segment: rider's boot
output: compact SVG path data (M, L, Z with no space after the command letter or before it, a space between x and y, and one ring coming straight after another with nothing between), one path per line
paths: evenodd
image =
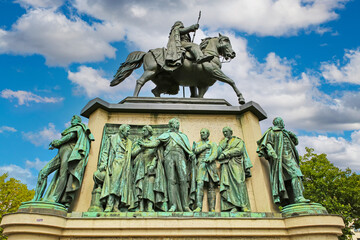
M201 50L194 47L192 47L188 49L193 55L195 58L197 63L199 64L210 61L215 57L211 55L204 55L201 51Z

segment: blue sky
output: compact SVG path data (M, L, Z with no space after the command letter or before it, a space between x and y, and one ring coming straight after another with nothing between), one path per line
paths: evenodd
M275 116L282 116L287 128L297 133L300 141L298 150L303 154L305 146L313 147L317 153L327 153L330 161L342 168L348 167L360 173L360 93L360 34L359 30L360 16L360 2L341 0L252 0L166 1L162 0L146 1L76 0L69 1L55 0L22 0L12 1L0 0L0 110L3 114L0 123L0 174L5 172L34 188L38 172L45 163L55 156L56 151L47 150L47 146L68 125L73 114L78 114L88 101L96 97L115 103L132 94L136 78L142 74L142 68L136 71L120 85L110 89L109 83L121 62L125 60L129 52L137 50L145 51L166 45L169 31L175 21L182 20L186 26L196 23L198 11L202 11L200 26L195 39L198 44L205 36L216 36L219 32L229 36L238 57L223 66L223 72L234 80L247 101L255 101L263 107L269 118L261 123L262 132L266 130ZM224 98L233 105L238 101L229 86L218 83L204 96L210 98ZM146 83L139 96L151 96L152 83Z

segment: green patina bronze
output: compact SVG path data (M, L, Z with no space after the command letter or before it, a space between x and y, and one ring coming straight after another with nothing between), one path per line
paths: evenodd
M71 126L66 129L62 132L62 138L58 140L53 140L50 144L49 150L50 149L58 148L58 154L49 162L45 166L40 172L39 174L34 197L32 201L35 202L42 201L62 204L67 207L69 207L73 200L76 192L80 187L82 182L85 168L87 164L90 147L90 142L94 140L94 138L87 126L81 122L81 117L74 115L71 120ZM53 178L45 193L45 191L47 184L47 176L52 173L55 172Z
M193 144L193 151L196 155L197 160L196 169L196 185L197 183L196 192L196 208L194 212L202 212L203 196L204 187L206 187L208 192L208 199L209 211L213 212L215 211L216 197L215 189L218 187L220 180L217 171L216 163L217 155L217 144L209 140L210 132L208 129L204 128L200 130L201 141Z
M221 140L218 147L218 161L221 165L221 178L220 183L221 205L221 211L229 211L233 212L242 211L246 212L250 210L250 204L245 179L251 176L250 169L252 165L245 146L245 142L240 138L232 135L233 133L231 127L224 127L223 129L224 139Z
M119 127L118 133L112 136L107 138L104 147L101 152L100 163L98 170L104 176L101 194L100 197L100 201L106 202L105 212L120 211L120 209L134 209L136 206L137 200L134 189L134 184L131 158L132 142L128 137L130 133L130 126L125 124L124 124Z
M166 179L164 175L163 158L159 148L145 148L139 145L143 142L150 144L155 140L153 136L157 136L168 130L168 125L155 125L149 126L135 125L105 124L100 150L97 170L94 173L94 188L92 194L91 207L87 210L90 212L114 212L121 211L125 212L140 211L166 211L168 199L167 196ZM112 172L115 171L115 176Z
M151 92L158 98L162 93L167 94L177 94L179 91L179 86L189 86L191 91L191 97L197 97L202 98L210 86L212 86L217 80L228 84L232 87L236 94L240 104L244 104L245 101L241 93L236 86L234 81L225 75L221 70L222 64L219 57L223 56L226 60L235 58L235 53L232 48L229 38L220 34L216 37L203 39L200 45L190 42L189 32L193 32L200 27L196 24L185 28L181 21L176 21L170 32L167 49L163 48L153 49L146 53L140 51L136 51L129 54L125 62L121 64L110 85L114 86L119 84L131 74L133 70L138 69L143 63L144 72L140 78L136 81L134 96L138 96L140 91L144 84L150 80L154 82L156 86Z
M258 147L257 151L260 157L263 157L269 161L270 167L270 177L273 199L274 203L283 206L294 203L307 203L310 201L303 197L303 188L302 179L303 175L299 166L299 156L295 146L298 144L298 140L295 134L285 129L285 126L283 121L279 116L273 120L273 126L268 129L257 143Z
M142 133L143 135L141 139L135 142L133 147L132 152L135 179L134 180L136 196L139 202L139 211L153 212L155 209L163 211L167 211L167 190L166 179L163 164L163 159L162 154L158 148L144 148L141 144L147 144L151 145L154 141L153 136L153 130L151 126L147 125L142 128Z
M327 215L328 213L325 207L324 208L321 204L315 203L294 203L296 204L291 204L286 206L282 208L281 212L283 217L286 217L299 216L312 214L317 215Z
M174 118L169 121L169 131L165 132L156 138L156 140L151 142L139 141L139 146L146 148L163 147L164 149L162 154L165 172L168 188L169 208L169 212L181 211L187 212L191 212L190 205L195 201L195 181L194 176L191 180L189 176L192 170L192 164L195 160L195 156L190 147L189 141L186 135L179 131L180 124L178 119Z

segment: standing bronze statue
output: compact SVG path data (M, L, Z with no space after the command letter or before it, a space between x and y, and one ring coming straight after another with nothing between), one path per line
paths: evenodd
M295 146L298 144L298 140L295 134L285 129L285 125L282 118L278 117L273 120L273 126L268 129L257 143L258 147L257 151L260 157L263 157L269 161L270 167L270 178L272 190L272 194L274 203L284 206L290 203L306 203L310 200L303 198L303 188L302 179L303 175L300 169L299 162L299 156Z
M139 202L139 211L154 212L156 208L167 212L167 191L166 180L162 161L159 156L157 148L143 148L138 140L134 144L132 151L132 155L134 159L135 193ZM142 128L143 136L141 140L145 145L155 140L152 138L153 130L151 126L147 125Z
M217 188L219 184L219 177L217 171L216 163L217 153L217 144L209 140L210 132L208 129L204 128L200 130L201 141L195 143L193 147L193 151L196 155L197 159L197 163L196 184L197 184L196 191L196 208L193 212L198 212L202 211L203 195L204 188L206 184L208 192L208 200L209 210L213 212L215 211L216 197L215 188Z
M233 212L242 211L246 212L250 210L250 206L245 179L251 176L250 169L252 165L245 146L245 142L240 138L232 135L234 131L229 127L224 127L223 130L224 138L220 141L218 149L218 160L221 165L221 178L220 183L221 205L221 211L229 211Z
M131 158L132 142L128 137L130 130L130 126L125 124L124 124L119 127L119 132L116 134L108 138L102 150L101 155L100 163L98 168L99 172L105 172L100 198L101 202L106 202L105 212L120 211L136 208L135 202L137 202L134 193L133 174Z
M80 187L82 183L84 171L87 164L90 147L90 142L94 140L94 138L89 129L85 124L81 123L81 117L74 115L71 120L71 126L66 129L62 132L62 138L58 140L53 140L50 144L49 149L59 148L57 155L51 160L45 166L40 172L38 178L37 185L35 189L35 195L32 201L44 201L60 203L68 207L69 207L73 200L76 192ZM47 176L55 171L56 171L50 184L43 198L42 199L47 183Z
M195 159L195 156L190 147L189 141L186 135L180 132L179 129L180 124L178 119L174 118L169 121L169 131L162 134L152 143L141 142L140 145L146 148L152 148L162 146L165 148L163 155L165 172L167 178L170 212L180 211L178 212L190 212L189 191L189 176L190 170L188 166L188 162Z

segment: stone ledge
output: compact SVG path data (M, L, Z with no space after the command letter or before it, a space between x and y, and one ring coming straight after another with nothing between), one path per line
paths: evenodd
M211 238L244 239L254 240L257 239L290 240L297 239L318 239L336 240L338 236L342 234L341 230L344 226L341 216L327 215L316 215L285 218L268 217L262 218L168 218L95 218L49 216L42 214L17 213L5 215L2 222L2 226L5 234L9 236L9 240L28 239L56 240L65 239L109 239L136 238L157 239L161 238L174 239L182 238L201 239Z
M117 104L111 104L99 98L96 98L88 102L88 103L81 111L81 115L87 118L99 108L111 112L145 113L173 113L177 114L181 113L194 114L226 114L224 115L233 114L240 115L248 111L252 112L260 121L267 118L265 111L260 106L260 105L252 101L248 102L241 106L231 106L229 103L222 99L199 99L165 98L133 98L129 97Z

